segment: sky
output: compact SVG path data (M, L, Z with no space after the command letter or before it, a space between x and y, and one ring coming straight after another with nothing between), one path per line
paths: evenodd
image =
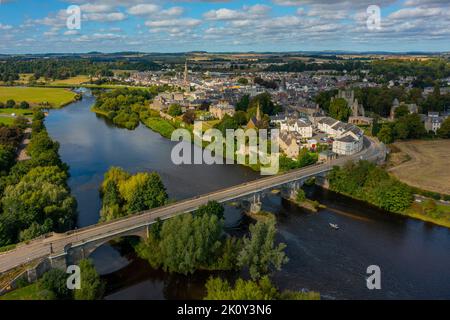
M77 53L93 51L107 52L130 51L153 52L183 52L194 51L227 52L270 51L274 52L291 51L322 51L326 50L403 52L408 51L450 51L450 0L253 0L245 1L223 0L56 0L0 0L0 53ZM379 9L381 19L377 20L377 11L367 9L375 4ZM76 6L74 11L67 11L70 6ZM76 24L79 16L80 25Z

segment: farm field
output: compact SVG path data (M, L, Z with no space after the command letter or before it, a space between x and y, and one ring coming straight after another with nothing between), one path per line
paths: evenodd
M450 140L435 140L433 141L413 141L394 143L394 149L403 154L403 157L406 161L389 169L390 173L409 185L425 190L446 194L450 194L450 172L448 169L450 162Z
M0 116L0 124L3 124L9 126L13 124L15 119L10 117L6 117Z
M61 80L56 80L52 82L49 83L49 85L54 85L58 86L59 85L63 86L68 85L68 86L73 85L79 85L90 81L90 77L83 75L78 75L80 76L72 77L67 79Z
M58 108L63 106L69 103L75 99L76 94L71 91L67 89L59 88L48 88L26 87L0 87L0 101L4 103L8 100L12 99L19 103L22 101L26 101L32 106L36 106L48 103L50 107Z

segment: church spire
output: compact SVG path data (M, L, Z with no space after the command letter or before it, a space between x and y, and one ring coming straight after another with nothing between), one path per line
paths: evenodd
M258 122L261 121L260 105L260 103L258 100L257 105L257 112L256 119Z
M188 60L186 59L185 63L184 78L184 83L186 87L188 84Z

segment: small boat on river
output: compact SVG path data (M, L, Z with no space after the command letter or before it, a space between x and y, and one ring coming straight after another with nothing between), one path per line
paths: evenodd
M329 223L330 227L336 230L339 230L339 226L337 224Z

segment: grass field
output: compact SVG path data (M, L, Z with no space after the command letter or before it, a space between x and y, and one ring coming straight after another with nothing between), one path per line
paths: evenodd
M8 117L4 117L0 116L0 124L8 125L9 126L13 124L15 119L13 118Z
M78 76L62 80L56 80L52 82L48 83L51 85L56 85L54 86L63 85L61 86L70 85L79 85L90 81L90 77L84 75L80 75Z
M448 169L450 162L450 140L434 140L432 141L413 141L394 143L394 149L401 155L391 155L395 158L402 158L406 161L389 168L390 173L409 185L425 190L446 194L450 194L450 170Z
M27 101L32 106L37 106L46 103L50 104L51 107L59 108L69 103L75 99L76 94L69 90L60 88L47 88L25 87L0 87L0 101L5 102L10 99L12 99L19 103L22 101Z
M35 283L25 287L17 289L6 294L2 296L0 296L0 300L41 300L42 296L40 295L40 291L37 284Z

